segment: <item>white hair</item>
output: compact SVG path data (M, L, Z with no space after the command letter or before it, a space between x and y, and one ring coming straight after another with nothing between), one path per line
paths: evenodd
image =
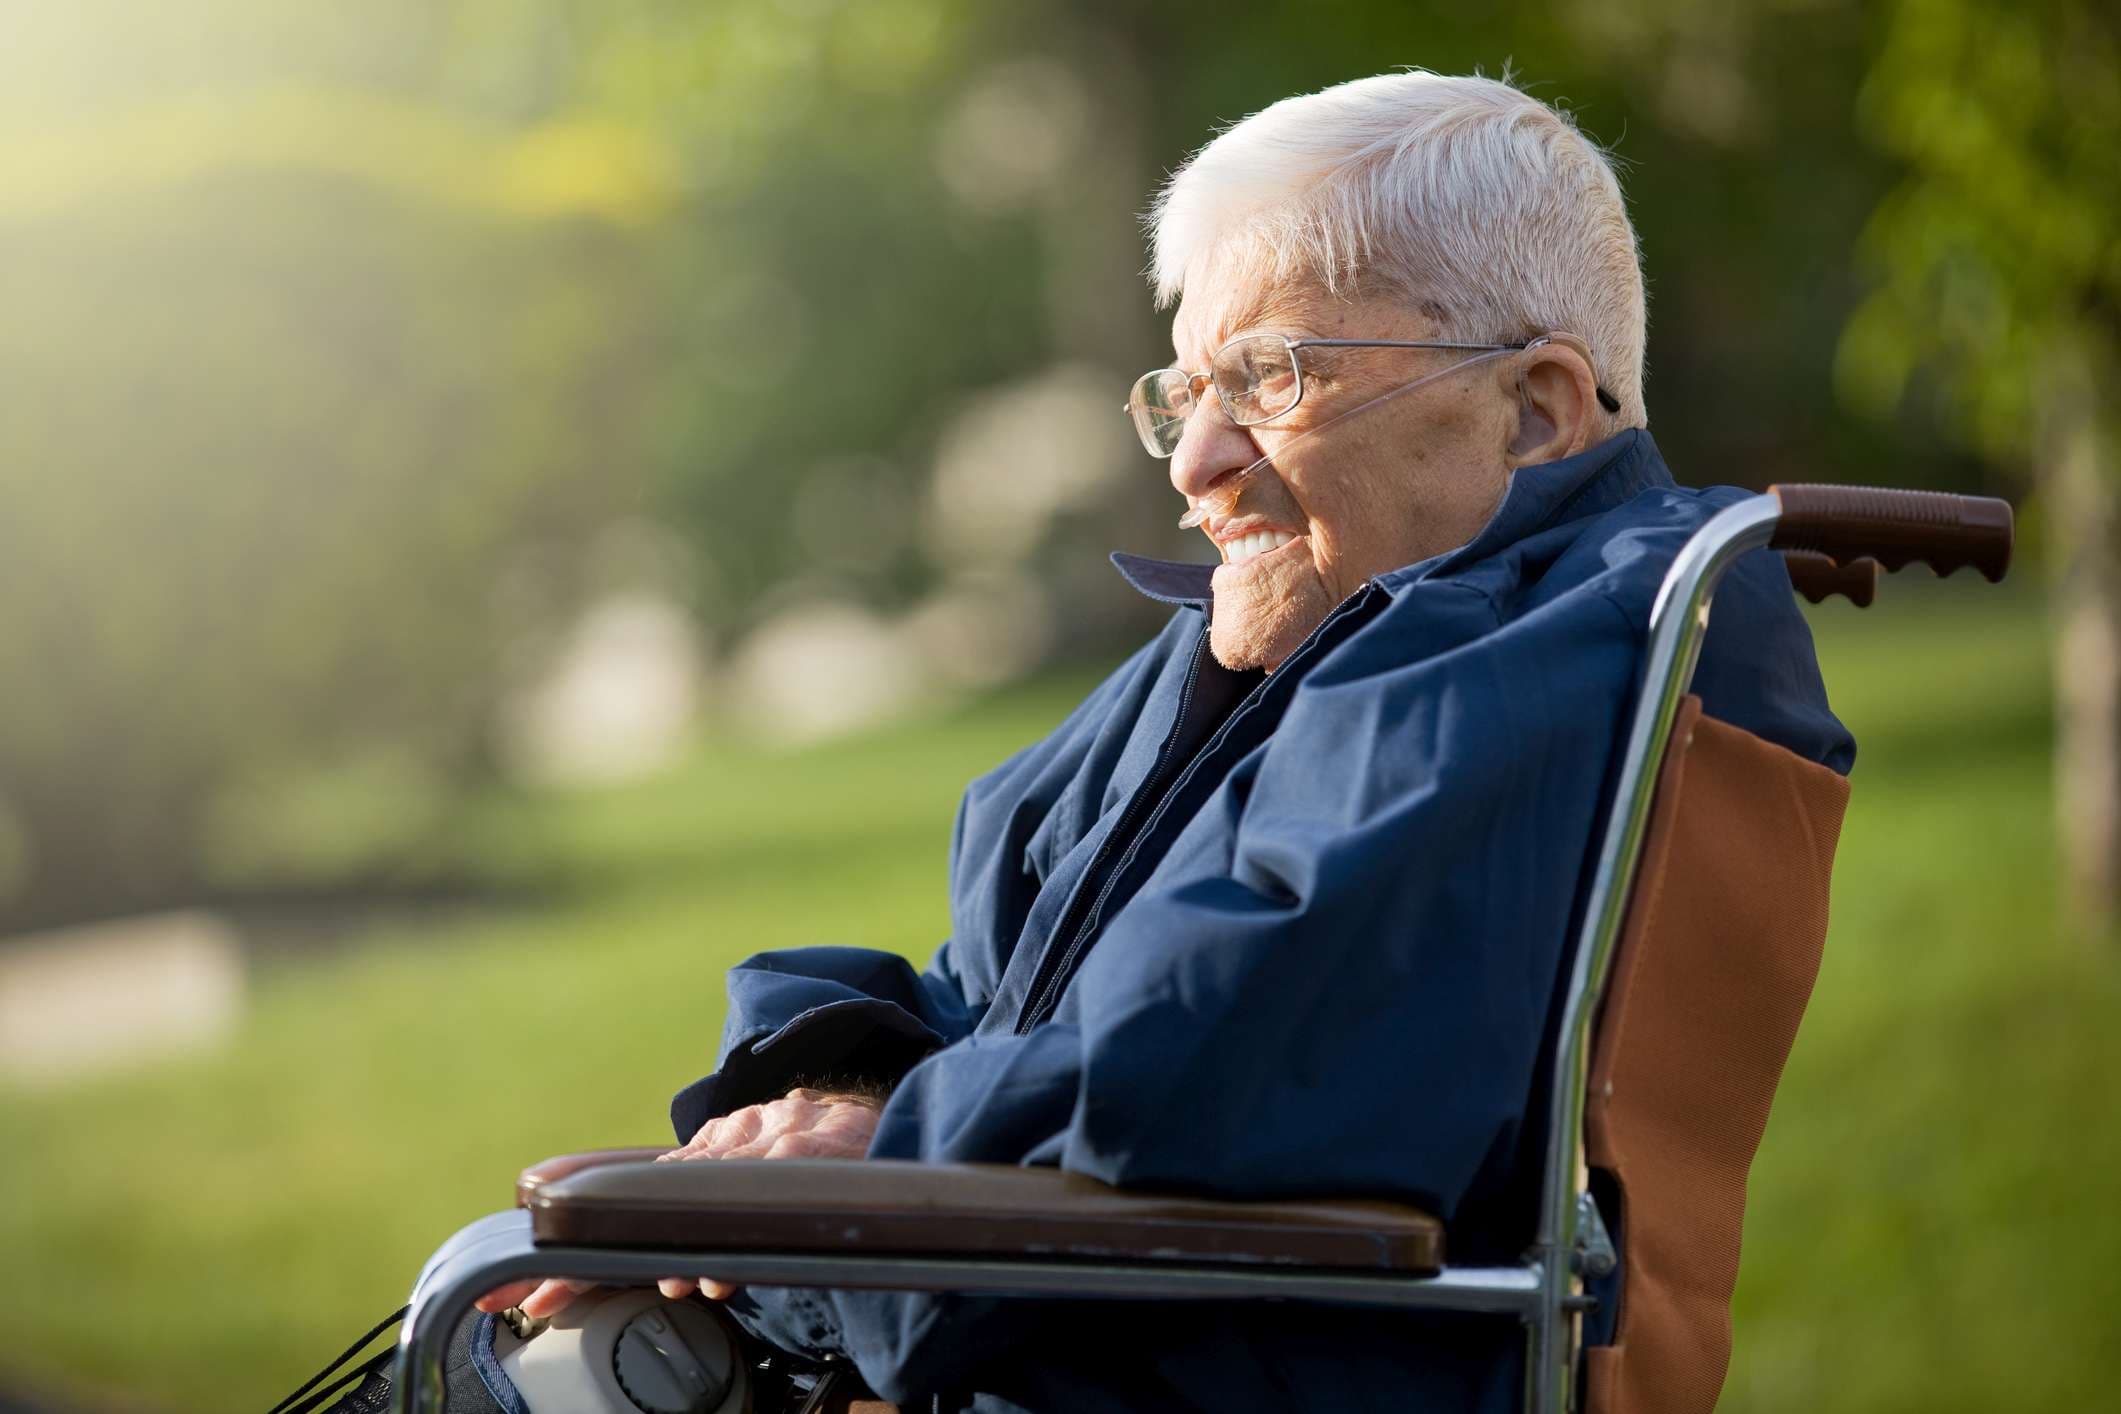
M1497 343L1565 330L1589 341L1598 380L1622 405L1611 421L1615 428L1646 425L1642 386L1646 312L1638 245L1612 165L1569 117L1503 81L1414 70L1361 79L1276 103L1220 133L1166 181L1149 214L1157 302L1168 306L1211 257L1218 271L1271 282L1307 277L1337 295L1378 288L1404 299L1439 325L1439 337Z

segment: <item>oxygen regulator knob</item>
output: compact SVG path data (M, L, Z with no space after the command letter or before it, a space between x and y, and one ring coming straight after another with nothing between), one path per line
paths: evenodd
M695 1305L671 1303L644 1310L624 1325L612 1349L613 1377L635 1408L645 1414L708 1414L723 1404L733 1378L733 1349L713 1315Z

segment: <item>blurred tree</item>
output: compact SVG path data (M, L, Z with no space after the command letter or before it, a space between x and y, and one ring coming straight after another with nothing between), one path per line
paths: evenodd
M1292 10L959 0L380 0L355 8L264 0L83 0L61 7L0 0L0 278L10 282L1 330L0 668L17 691L0 705L0 924L178 897L207 879L346 876L435 852L452 801L485 776L495 705L610 566L599 527L638 513L679 530L691 559L655 587L682 586L711 645L724 648L800 600L859 606L935 663L965 656L967 609L1051 620L1060 650L1103 655L1143 630L1149 613L1101 564L1105 547L1188 554L1161 469L1129 446L1115 404L1132 373L1170 356L1143 283L1137 215L1157 179L1223 123L1282 97L1400 64L1518 74L1618 150L1651 275L1651 408L1666 455L1693 482L1861 476L1916 462L1926 483L1966 479L1918 417L1888 428L1835 405L1823 355L1857 297L1846 251L1893 176L1885 157L1846 140L1851 96L1875 49L1877 12L1834 0L1762 0L1712 9L1666 0L1511 7L1334 0Z
M0 681L0 928L170 903L216 883L343 882L447 867L450 806L488 771L487 719L530 643L573 601L581 538L638 505L650 283L644 277L647 224L667 205L669 163L652 136L555 111L547 26L525 6L491 6L462 34L425 4L379 5L363 18L231 0L175 11L115 0L11 14L0 56L0 268L8 285L1 331ZM487 61L474 81L450 58Z
M2121 373L2121 32L2121 12L2100 0L1895 0L1890 29L1864 97L1865 126L1910 168L1905 181L1882 203L1865 240L1878 285L1850 322L1841 352L1842 380L1860 399L1882 406L1903 398L1922 369L1934 370L1955 399L1953 422L1985 454L2019 471L2041 496L2056 618L2057 796L2072 902L2086 922L2105 927L2121 917L2121 504L2121 413L2108 393Z
M988 15L961 0L716 4L676 0L382 0L357 12L260 0L206 0L179 13L143 0L21 7L0 0L0 267L11 286L0 342L0 455L10 506L0 541L0 669L16 690L0 707L0 927L193 897L207 883L377 882L378 871L449 869L450 804L487 775L495 706L592 585L598 527L651 509L686 532L695 556L683 584L711 637L726 639L795 592L907 607L962 569L931 534L931 465L969 393L1049 375L1059 358L1106 359L1134 330L1135 289L1084 296L1132 275L1138 172L1126 104L1095 104L1077 74L1098 65L1097 39L1042 5ZM962 438L972 486L1008 484L1012 446ZM1061 519L1035 523L1028 553L1084 532ZM1098 220L1072 219L1084 190L1097 192Z
M0 327L0 375L10 407L0 429L7 512L0 524L0 678L11 685L0 728L0 807L14 817L18 845L2 915L24 922L159 904L194 894L204 874L269 874L303 851L256 808L309 779L332 779L364 801L370 831L341 809L324 849L397 853L431 843L455 791L484 774L486 714L512 671L512 651L569 600L567 547L629 504L626 443L639 419L624 325L604 322L629 296L625 234L436 210L328 177L233 174L0 226L0 262L38 274L17 284Z
M1127 609L1104 590L1111 529L1159 495L1160 473L1148 468L1110 504L1031 524L1022 553L980 553L937 528L959 518L935 469L958 424L988 398L1065 370L1111 382L1103 440L1065 418L1028 431L1040 444L986 447L967 479L991 489L1023 481L1056 456L1097 464L1125 430L1116 408L1148 338L1135 213L1150 179L1140 131L1140 73L1130 50L1093 19L1049 3L990 8L955 0L821 1L803 6L640 4L600 35L583 101L661 133L686 163L685 199L664 233L662 277L681 316L667 322L656 452L659 505L686 529L706 568L701 612L725 642L799 596L847 600L888 612L902 610L965 573L1000 569L1062 581L1091 566L1090 605ZM1108 618L1124 633L1142 622L1123 613L1074 616L1094 641Z

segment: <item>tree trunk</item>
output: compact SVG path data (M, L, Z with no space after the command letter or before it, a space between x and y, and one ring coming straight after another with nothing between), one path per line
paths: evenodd
M2053 570L2056 806L2066 916L2081 928L2102 934L2121 916L2121 544L2116 541L2121 502L2115 490L2121 467L2114 467L2091 368L2074 359L2051 375L2043 416L2040 446Z

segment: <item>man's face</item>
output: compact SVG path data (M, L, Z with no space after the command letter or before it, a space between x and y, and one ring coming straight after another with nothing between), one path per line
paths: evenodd
M1271 422L1244 428L1232 425L1211 390L1202 398L1169 465L1173 486L1195 501L1264 456L1273 459L1241 483L1236 499L1202 526L1225 562L1215 571L1211 649L1230 668L1277 667L1333 609L1369 578L1463 544L1483 525L1499 502L1507 478L1514 370L1510 357L1479 364L1403 393L1300 442L1296 439L1371 399L1471 357L1465 352L1403 349L1300 349L1304 392L1299 406ZM1417 340L1441 338L1435 323L1387 299L1337 300L1321 292L1221 291L1211 282L1187 292L1172 325L1178 368L1205 372L1217 350L1235 336L1265 332L1289 337Z

